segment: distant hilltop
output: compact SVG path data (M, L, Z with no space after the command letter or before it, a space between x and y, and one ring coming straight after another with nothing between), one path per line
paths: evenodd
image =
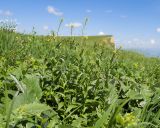
M115 43L114 38L112 35L99 35L95 36L88 36L88 40L91 41L97 42L105 44L109 44L111 46L115 47Z
M85 36L83 37L87 39L87 42L94 43L95 42L109 45L110 46L115 47L115 43L114 38L112 35L97 35L93 36ZM83 36L74 36L77 40L81 38ZM63 39L65 37L66 38L70 36L61 36Z

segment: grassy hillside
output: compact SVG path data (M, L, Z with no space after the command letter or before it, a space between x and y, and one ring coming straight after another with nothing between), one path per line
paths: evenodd
M83 36L85 37L79 36L75 36L73 37L77 40L75 41L82 41L82 39L85 40L87 40L87 42L92 44L96 42L108 45L112 47L114 47L115 43L114 45L114 37L110 35L101 35L103 36L100 35L98 36ZM70 38L68 37L63 36L59 38L64 39L62 38L66 39L64 38Z
M13 128L29 128L33 127L38 128L80 128L84 127L103 128L156 128L160 127L160 91L159 87L160 83L160 60L157 58L147 58L142 55L133 52L120 50L100 42L99 40L103 40L102 37L88 37L74 38L50 37L18 34L6 31L0 31L0 115L0 127Z

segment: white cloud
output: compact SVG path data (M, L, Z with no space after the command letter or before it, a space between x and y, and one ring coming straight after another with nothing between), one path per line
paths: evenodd
M160 27L155 30L158 32L160 32Z
M43 28L46 32L49 28L46 24L44 27L43 25Z
M11 11L7 10L6 11L0 10L0 15L8 16L12 16L13 14Z
M91 13L93 11L89 9L86 10L87 13Z
M48 13L58 16L62 16L63 14L63 13L59 11L55 8L51 6L48 6L47 9Z
M153 39L151 39L150 42L151 44L155 44L156 41Z
M124 19L128 17L129 16L123 15L119 15L121 16L119 17Z
M140 40L138 38L134 38L134 39L132 40L136 42Z
M132 42L133 41L128 41L128 44L131 44Z
M98 35L105 35L105 33L101 31L101 32L98 33Z
M110 10L106 10L105 13L112 13L114 11Z
M11 14L13 13L8 10L4 12L4 15L9 16L13 15Z
M77 22L73 23L65 24L66 27L72 27L77 28L82 26L82 24Z

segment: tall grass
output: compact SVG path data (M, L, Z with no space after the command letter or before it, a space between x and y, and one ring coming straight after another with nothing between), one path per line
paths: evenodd
M36 34L29 35L19 34L9 30L0 29L0 91L0 127L18 128L25 127L55 128L58 127L80 128L84 127L107 128L156 128L160 127L160 102L159 97L160 91L159 87L160 81L160 60L157 58L147 58L140 54L119 49L115 49L109 45L105 44L98 39L101 37L91 37L88 39L82 41L80 37L71 38L61 37L55 40L52 36L36 36ZM57 34L58 35L60 27L59 28Z

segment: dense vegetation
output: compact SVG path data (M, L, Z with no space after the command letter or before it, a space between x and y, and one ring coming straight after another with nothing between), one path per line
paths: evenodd
M7 30L1 29L0 32L0 110L0 127L3 128L78 128L86 127L101 128L160 128L160 122L160 60L157 58L147 58L142 55L135 53L116 49L100 42L96 42L93 40L88 41L87 37L81 37L78 39L73 37L67 38L63 38L52 36L36 36L35 33L28 35L18 34Z

